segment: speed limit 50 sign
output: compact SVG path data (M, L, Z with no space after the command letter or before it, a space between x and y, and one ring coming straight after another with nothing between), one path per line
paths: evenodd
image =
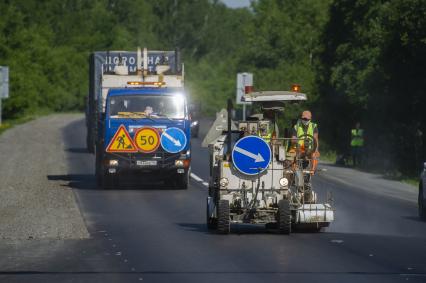
M160 137L158 132L155 128L149 127L142 127L135 133L134 138L134 142L136 146L141 152L148 153L156 151L160 144Z

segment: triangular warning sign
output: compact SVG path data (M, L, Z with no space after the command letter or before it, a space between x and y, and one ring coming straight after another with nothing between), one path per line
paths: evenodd
M138 151L124 125L120 125L119 129L117 131L111 140L106 150L108 152L136 152Z

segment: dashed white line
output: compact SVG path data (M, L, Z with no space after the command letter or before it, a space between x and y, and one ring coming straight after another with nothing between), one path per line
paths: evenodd
M208 187L209 184L207 184L209 183L204 181L204 180L193 173L192 174L191 172L190 177L196 181L201 183L203 185L207 187Z

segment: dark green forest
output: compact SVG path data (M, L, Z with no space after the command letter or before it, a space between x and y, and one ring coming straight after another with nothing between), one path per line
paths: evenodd
M193 99L201 102L205 113L212 114L225 105L227 98L235 98L236 72L254 72L255 89L273 90L288 89L292 83L299 83L310 100L308 107L313 110L315 120L319 123L321 140L330 148L342 153L349 151L349 132L355 122L360 121L366 132L366 166L415 175L425 158L426 117L423 113L426 106L426 0L255 0L249 8L231 9L216 0L65 0L61 1L13 0L0 0L0 65L10 66L10 98L3 101L3 117L7 119L18 118L40 110L57 111L83 111L88 88L88 54L97 50L134 50L139 46L151 49L173 49L177 47L183 52L188 90ZM289 113L287 117L295 116L301 107Z

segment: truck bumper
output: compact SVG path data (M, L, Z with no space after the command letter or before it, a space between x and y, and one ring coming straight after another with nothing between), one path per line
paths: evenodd
M190 160L187 156L180 154L170 155L166 156L162 155L143 155L139 154L133 155L127 155L107 154L104 159L104 172L108 175L121 175L119 176L128 175L145 175L149 174L149 178L164 178L178 174L183 174L188 173L190 166Z

